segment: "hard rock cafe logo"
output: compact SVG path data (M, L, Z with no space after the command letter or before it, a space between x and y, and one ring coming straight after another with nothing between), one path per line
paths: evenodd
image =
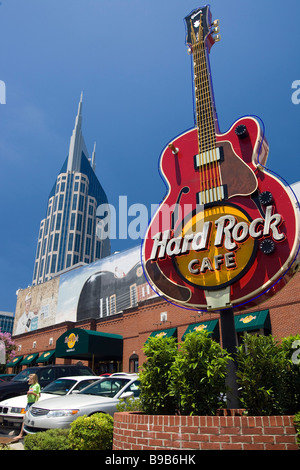
M73 334L75 333L71 333L70 335L65 337L65 342L67 345L69 349L73 349L75 345L77 341L78 343L79 337L80 336Z
M166 334L165 332L161 332L157 334L156 333L155 338L161 338L167 335Z
M257 317L252 315L248 315L246 316L241 318L239 321L245 324L247 324L256 319Z
M207 325L203 324L201 325L199 325L194 328L193 331L199 332L203 331L207 329Z
M170 230L159 232L152 237L153 243L150 260L155 261L171 258L175 261L176 268L184 279L189 283L207 288L231 282L244 271L252 260L256 241L264 238L259 247L266 254L272 253L275 248L275 242L282 242L286 236L279 230L283 219L279 213L274 214L272 205L266 207L265 218L260 217L250 222L247 214L235 206L226 206L208 208L192 217L184 226L180 234L175 234Z

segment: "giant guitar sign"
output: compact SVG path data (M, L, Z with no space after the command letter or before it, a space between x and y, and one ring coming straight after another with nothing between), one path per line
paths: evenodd
M299 245L299 232L296 200L289 188L267 170L265 166L268 154L268 145L258 119L250 116L239 118L225 134L220 133L214 103L208 56L212 46L219 38L218 19L212 23L210 10L207 6L195 10L185 18L187 29L187 43L193 60L196 126L176 138L166 147L161 156L160 169L169 189L163 201L152 218L142 244L142 259L146 278L157 293L169 301L183 307L200 310L213 310L256 305L277 292L292 276L296 270Z

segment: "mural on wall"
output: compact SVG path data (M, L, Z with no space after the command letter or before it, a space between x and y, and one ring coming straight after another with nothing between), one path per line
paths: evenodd
M138 262L133 267L129 266L127 273L117 266L114 271L102 270L92 275L85 283L81 292L78 304L77 313L77 320L81 320L85 318L101 318L121 312L126 309L137 305L138 297L139 287L144 285L146 288L145 280L140 262Z
M19 290L18 295L15 316L13 334L16 335L22 334L33 331L37 329L46 327L55 323L56 309L58 294L59 282L59 278L54 278L46 283L35 286L33 286L23 290Z
M105 258L73 271L64 274L60 276L60 283L56 318L56 322L82 320L88 318L102 318L113 314L120 313L128 308L136 306L137 302L156 295L150 288L145 279L141 265L140 256L140 248L136 247Z
M18 292L14 329L14 335L27 333L44 327L69 321L83 320L89 318L101 318L122 312L128 308L136 306L138 302L156 295L145 279L140 259L140 247L136 247L120 253L115 254L80 268L74 269L37 286L33 286Z

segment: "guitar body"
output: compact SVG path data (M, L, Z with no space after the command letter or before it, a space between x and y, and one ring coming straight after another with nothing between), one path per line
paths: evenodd
M193 54L195 99L197 122L196 127L177 137L163 151L160 161L160 171L169 190L152 218L142 246L142 258L145 275L153 289L167 300L185 308L201 310L218 310L235 307L255 306L277 292L296 272L299 247L299 230L296 203L290 190L268 171L265 166L268 154L268 145L257 119L250 116L241 118L224 134L220 133L216 117L207 55L215 41L209 6L193 11L186 19L188 32L187 41Z
M227 181L226 199L201 205L197 200L200 184L199 170L195 166L195 156L198 152L197 128L190 130L176 138L172 143L179 153L175 153L168 147L163 151L160 162L160 169L169 190L163 201L152 218L146 234L143 246L143 262L145 273L152 286L155 285L158 293L170 301L188 308L206 310L214 309L215 298L224 299L217 303L218 308L239 307L256 305L277 292L295 272L288 269L295 260L299 244L299 231L295 206L288 191L278 179L273 176L262 166L266 163L268 152L268 145L255 118L245 117L238 120L226 134L216 134L217 148L222 148L222 160L220 164L220 173L222 181ZM216 235L214 226L204 248L177 254L179 244L174 241L169 250L170 257L165 252L163 258L151 259L154 238L157 234L169 232L168 241L172 239L182 239L194 224L193 233L200 233L206 221L214 222L226 213L230 213L243 228L257 220L256 233L262 229L266 215L266 207L272 208L269 217L275 214L285 214L276 227L279 239L271 253L265 252L259 247L263 240L270 240L274 245L272 229L265 235L255 238L249 236L241 237L241 242L230 241L235 245L230 251L224 245L217 247L213 244ZM216 266L213 261L216 255L219 259L229 253L233 253L234 262ZM235 131L240 126L246 126L247 136L240 138ZM273 195L267 206L260 201L260 195ZM204 258L209 260L202 273L198 272ZM194 263L194 274L189 271L188 266L192 260L200 260ZM201 172L201 179L205 178L210 169Z

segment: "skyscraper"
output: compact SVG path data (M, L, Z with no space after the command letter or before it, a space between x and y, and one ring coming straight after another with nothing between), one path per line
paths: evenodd
M82 93L81 95L75 125L70 141L69 152L49 196L46 214L45 218L41 221L38 239L33 278L33 285L49 280L55 274L79 263L90 263L110 254L110 243L109 238L101 239L98 234L101 229L101 220L96 216L97 208L100 204L107 204L107 197L95 174L95 146L90 160L81 129L82 119Z

